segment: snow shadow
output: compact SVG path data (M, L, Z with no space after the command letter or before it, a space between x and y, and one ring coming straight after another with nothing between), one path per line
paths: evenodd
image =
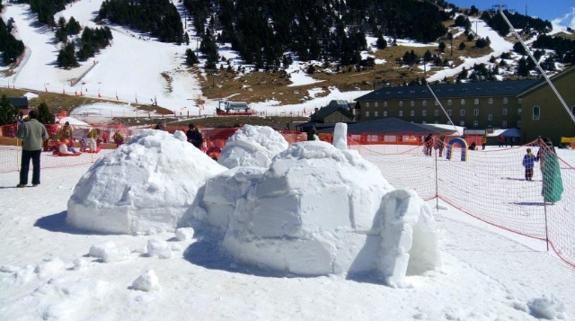
M197 241L190 245L184 252L184 259L193 264L212 270L217 270L263 277L284 278L304 278L307 276L295 275L282 272L274 271L240 263L236 261L226 253L222 248L220 238L208 233L201 235L196 235Z
M509 203L511 204L525 206L543 206L545 205L544 202L512 202L514 203Z
M92 232L78 229L70 226L66 224L67 210L59 213L47 216L40 218L35 222L34 226L51 232L64 233L71 234L94 235L103 235L101 234Z

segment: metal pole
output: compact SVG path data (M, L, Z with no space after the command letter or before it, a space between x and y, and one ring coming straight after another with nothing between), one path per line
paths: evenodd
M433 96L435 100L439 105L446 116L449 122L454 126L454 129L457 133L457 129L454 123L448 114L438 98L430 86L426 81L426 85L428 89Z
M547 211L547 209L546 202L544 198L544 209L545 227L545 233L546 247L548 253L549 251L549 246L548 229Z
M435 150L435 161L434 159L435 165L435 191L436 207L436 211L439 211L439 203L438 184L438 162L437 153L438 153L437 149L433 149Z
M534 57L529 49L518 33L515 30L513 26L501 9L500 8L500 13L503 18L510 28L512 32L522 45L528 55L534 62L537 68L551 88L554 93L557 97L567 113L570 117L575 125L575 115L572 114L567 104L562 97L550 79L542 68L539 63Z

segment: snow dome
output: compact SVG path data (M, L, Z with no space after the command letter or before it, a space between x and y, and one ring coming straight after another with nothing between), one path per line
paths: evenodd
M260 179L255 180L243 199L237 202L237 208L231 219L223 244L226 250L240 261L290 273L305 275L319 275L346 272L365 241L365 232L370 230L384 194L392 190L377 167L363 159L357 152L340 150L325 142L315 141L295 144L275 157L270 167Z
M242 166L249 166L268 167L273 157L288 148L288 143L283 136L270 127L246 125L236 131L236 133L229 138L224 147L218 161L222 165L231 168Z
M146 130L137 135L128 143L99 159L78 182L68 203L67 224L80 229L103 233L125 233L129 234L150 233L166 230L174 230L178 220L193 203L198 191L205 183L207 179L227 170L185 140L185 135L178 133L172 135L164 131Z

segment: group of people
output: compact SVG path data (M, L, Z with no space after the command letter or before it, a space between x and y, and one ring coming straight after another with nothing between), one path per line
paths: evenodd
M523 158L522 164L525 169L525 181L532 181L535 162L539 162L542 175L543 186L542 187L542 195L544 198L544 202L553 204L561 199L561 195L564 190L561 175L559 160L552 142L549 138L543 138L539 137L536 142L536 146L539 148L536 155L533 154L531 148L527 148L526 153Z
M439 158L440 157L442 157L444 148L445 148L446 142L446 136L442 135L436 138L434 138L432 134L428 134L424 139L424 154L427 156L432 156L432 150L434 149L438 151Z

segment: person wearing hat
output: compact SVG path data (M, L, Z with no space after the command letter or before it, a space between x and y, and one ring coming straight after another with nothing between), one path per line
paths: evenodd
M17 137L22 140L22 158L18 188L27 186L30 161L32 161L33 169L32 183L34 187L40 184L40 158L43 145L48 138L48 133L44 125L37 120L37 112L33 110L29 112L29 120L25 122L18 128Z

